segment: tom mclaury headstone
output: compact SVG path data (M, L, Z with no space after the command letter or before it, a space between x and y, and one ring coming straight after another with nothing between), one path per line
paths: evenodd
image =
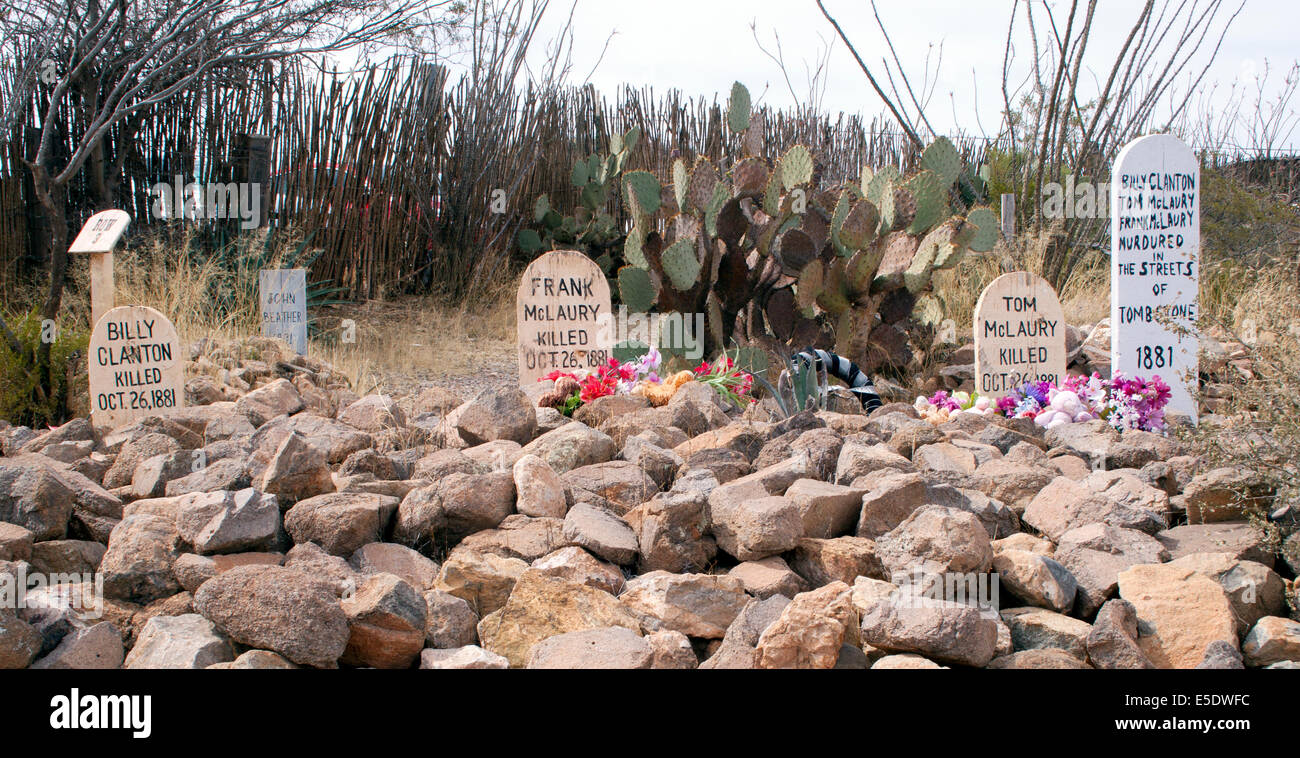
M1065 327L1062 308L1055 292L1047 281L1029 272L1015 272L999 276L985 288L977 303L974 318L976 391L981 395L996 398L1004 395L1028 382L1051 381L1058 383L1064 378L1066 369Z
M612 353L612 336L608 326L611 315L611 300L608 284L599 266L582 252L562 250L546 253L531 263L524 273L517 296L517 319L520 386L529 386L553 370L580 373L594 370L609 359Z
M95 426L114 428L145 416L159 414L184 406L184 365L177 333L171 322L159 312L146 306L121 306L109 310L96 323L89 342L89 381L92 421Z
M1168 409L1197 420L1196 388L1198 340L1194 330L1198 312L1199 240L1199 162L1191 149L1176 137L1160 134L1140 138L1123 147L1112 170L1112 207L1111 330L1112 370L1130 377L1159 375L1172 389Z
M262 335L283 340L293 348L298 355L307 355L306 269L276 269L260 271L259 282Z

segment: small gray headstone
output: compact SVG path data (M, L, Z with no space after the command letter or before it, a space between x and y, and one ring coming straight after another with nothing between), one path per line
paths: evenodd
M307 355L306 269L277 269L260 271L259 283L262 336L281 339L293 348L298 355Z

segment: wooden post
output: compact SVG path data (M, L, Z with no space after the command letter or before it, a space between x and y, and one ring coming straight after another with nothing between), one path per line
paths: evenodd
M112 250L130 223L132 217L124 211L115 209L97 213L87 221L69 249L69 253L88 253L90 257L91 303L91 327L92 331L102 315L114 307L113 259Z
M1003 237L1008 241L1014 240L1016 223L1016 197L1014 193L1003 193L1001 196L1001 224Z

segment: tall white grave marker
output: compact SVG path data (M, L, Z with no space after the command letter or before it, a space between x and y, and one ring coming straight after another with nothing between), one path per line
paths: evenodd
M1028 382L1051 381L1059 384L1066 374L1066 353L1063 311L1056 293L1047 281L1030 272L1012 272L997 277L983 291L977 303L974 318L976 390L980 395L998 399Z
M89 385L93 425L100 427L115 428L145 416L161 414L184 406L184 362L177 333L171 322L157 310L144 306L121 306L109 310L95 324L89 342Z
M559 250L547 253L533 261L525 270L517 295L517 319L520 386L528 386L552 371L582 373L593 372L612 356L612 335L609 327L611 300L608 282L598 265L581 251Z
M1200 185L1199 162L1191 149L1175 136L1159 134L1140 138L1123 147L1113 167L1111 187L1111 234L1112 238L1111 305L1112 371L1131 377L1160 376L1171 388L1170 411L1185 414L1196 422L1198 341L1195 330L1198 307L1200 233L1199 197Z
M307 348L306 269L260 270L259 279L262 336L282 339L293 348L298 355L307 355Z
M130 215L122 210L111 209L97 213L88 220L67 251L73 254L89 254L91 289L91 327L95 325L103 314L113 307L114 296L113 263L112 251L131 221Z

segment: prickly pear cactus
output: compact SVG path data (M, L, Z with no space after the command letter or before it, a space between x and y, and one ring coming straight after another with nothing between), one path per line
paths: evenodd
M610 156L575 164L572 179L598 201L610 187L618 187L632 222L624 240L615 245L625 264L616 273L621 300L632 310L705 314L705 347L711 352L741 348L750 358L814 346L832 348L870 371L902 367L910 358L902 322L931 323L942 315L942 304L930 291L933 272L955 266L968 250L989 251L997 239L997 216L987 207L974 205L984 192L981 176L966 168L955 145L939 137L921 153L917 171L906 176L894 166L866 167L847 184L819 186L816 156L807 145L794 145L777 157L762 154L766 139L763 113L752 113L749 91L738 82L732 88L726 113L728 131L743 155L725 172L704 157L673 160L670 174L662 179L644 170L624 170L623 160L640 135L629 133L612 142ZM519 241L542 244L574 229L585 235L603 227L592 209L571 219L556 212L540 197L532 215L543 231L525 230Z

